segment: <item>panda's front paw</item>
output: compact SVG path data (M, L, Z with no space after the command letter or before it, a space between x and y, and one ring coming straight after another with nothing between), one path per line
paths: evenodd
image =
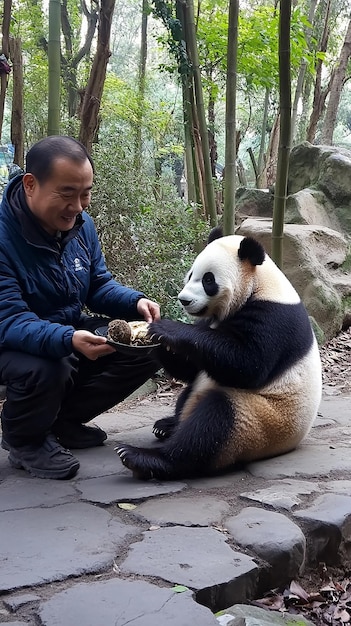
M179 419L175 416L171 416L166 418L162 418L156 421L153 427L153 431L152 431L156 438L163 440L169 438L173 433L176 427Z
M166 459L160 452L152 449L140 448L121 443L114 448L124 465L133 472L134 477L141 480L148 480L152 478L161 479L159 480L172 478L173 466L171 461Z
M179 323L171 320L164 319L156 322L152 322L149 326L148 331L148 336L154 340L152 341L158 341L162 346L172 348L175 342L175 339L177 335L178 327Z
M141 450L133 446L126 444L118 444L114 449L117 453L121 460L124 466L131 470L133 473L133 477L140 480L148 480L153 478L153 473L147 468L141 468L142 462L141 464L140 454Z

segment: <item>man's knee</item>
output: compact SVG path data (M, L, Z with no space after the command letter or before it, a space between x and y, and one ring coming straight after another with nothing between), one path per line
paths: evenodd
M13 358L9 354L9 358L2 369L2 382L7 386L7 393L12 389L24 389L39 392L44 390L61 393L73 384L74 375L76 371L76 365L77 361L76 357L67 357L56 360L46 359L27 354L22 354L20 359L17 353L13 353Z

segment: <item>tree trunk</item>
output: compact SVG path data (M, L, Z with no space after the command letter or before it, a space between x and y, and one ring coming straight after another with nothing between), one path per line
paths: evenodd
M61 82L60 71L61 67L60 60L60 0L49 0L49 30L48 53L48 66L49 70L48 93L48 135L58 135L60 132L60 92Z
M280 117L279 112L275 117L269 139L265 163L265 166L260 176L261 180L265 180L267 188L271 187L274 183L276 179L276 173L278 153L279 144L280 122Z
M187 202L196 204L200 203L199 185L198 178L195 182L196 171L195 150L192 131L193 123L190 84L190 77L188 72L181 73L182 89L183 118L184 126L185 160L185 165L187 192ZM184 15L184 5L180 0L176 0L176 14L182 25L182 44L186 50Z
M137 109L137 115L135 133L135 145L134 166L136 171L140 171L142 160L142 125L144 109L145 91L146 66L147 56L147 27L149 7L148 4L148 0L142 0L142 13L141 36L141 42L139 66L139 87Z
M99 16L98 36L97 47L93 62L89 79L83 98L81 113L81 122L79 138L81 142L85 145L88 151L91 152L92 147L99 124L99 113L101 100L105 79L108 60L110 56L109 44L113 12L115 4L115 0L101 0L101 6Z
M200 198L197 197L195 181L194 165L195 161L194 148L194 144L192 140L192 130L193 126L192 115L192 109L190 99L190 92L187 77L182 77L183 109L184 129L185 151L185 163L187 187L187 201L190 203L195 203L200 202Z
M203 148L201 142L201 136L199 128L198 113L196 105L193 87L191 86L189 89L192 125L191 130L193 146L194 146L194 175L195 185L197 192L197 197L203 208L203 218L208 220L209 216L207 209L205 190L204 186L205 174Z
M305 78L302 96L302 109L301 114L296 127L295 128L295 142L300 143L306 139L310 112L310 99L312 88L313 82L313 78L311 73L306 73Z
M264 161L265 157L265 150L267 127L268 111L270 92L269 88L267 86L265 94L264 109L263 114L260 146L259 157L258 156L257 168L258 172L256 176L256 187L261 189L267 187L267 183L265 163Z
M11 16L12 4L12 0L3 0L3 9L2 32L2 46L1 53L9 60L9 33ZM8 73L4 72L1 72L0 77L0 138L1 140L3 121L4 111L6 91L8 82Z
M24 135L23 112L23 67L21 38L12 38L10 41L10 52L13 69L13 86L12 103L11 126L11 141L14 146L14 163L23 169L24 165Z
M330 82L330 93L321 136L321 142L326 144L331 145L333 141L333 135L335 127L337 113L339 105L341 94L345 79L347 67L351 54L351 19L350 19L344 41L336 67Z
M284 217L286 201L289 161L291 146L291 79L290 56L290 34L291 12L291 0L280 0L279 41L279 97L280 119L280 129L279 146L277 168L277 176L275 188L273 212L272 237L272 258L281 269L283 265L283 237Z
M225 172L224 195L223 220L223 235L230 235L234 233L235 223L235 202L236 180L236 155L237 157L236 142L237 137L236 130L236 86L237 64L238 30L239 0L230 0L229 4L228 27L227 52L226 100L225 127Z
M323 92L321 88L322 70L323 61L319 58L318 58L316 66L316 76L313 101L313 106L307 131L307 140L312 144L314 141L318 122L321 116L327 95L328 95L330 87L330 81L328 86ZM326 52L329 38L329 20L330 16L331 0L326 0L324 24L319 49L322 52Z
M305 58L301 62L298 75L296 87L292 111L291 134L292 138L296 137L295 136L297 113L298 104L300 100L302 93L305 76L307 67L307 62ZM317 0L310 0L310 6L309 10L308 19L309 23L312 24L314 19L315 9L316 11ZM311 38L311 30L309 27L305 27L305 34L306 42L309 47Z
M87 27L85 30L85 40L75 55L74 48L75 41L70 22L67 4L67 0L61 0L61 25L65 50L65 54L61 54L62 79L67 95L67 105L69 117L74 117L77 113L79 102L79 93L77 75L77 71L80 61L86 56L90 55L91 45L96 29L98 18L98 0L91 1L91 11L88 10L85 0L81 0L79 4L84 15L87 21Z
M193 0L187 0L185 7L186 35L189 53L192 62L193 70L196 105L199 123L199 128L201 139L201 149L204 168L204 185L206 204L206 213L209 215L211 227L217 225L217 217L213 182L211 168L209 149L208 131L203 98L201 77L197 47Z
M208 126L209 144L210 158L212 178L216 178L216 166L218 158L217 145L215 134L215 100L212 87L213 83L212 68L207 72L207 77L209 85L208 98Z

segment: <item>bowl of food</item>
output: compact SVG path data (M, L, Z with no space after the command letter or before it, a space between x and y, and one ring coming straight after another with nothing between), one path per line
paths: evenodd
M147 333L149 324L144 321L137 321L127 322L124 320L116 319L111 321L105 326L98 327L95 331L95 334L106 337L108 345L112 346L118 351L126 355L135 354L149 354L159 346L159 343L155 343L148 337Z

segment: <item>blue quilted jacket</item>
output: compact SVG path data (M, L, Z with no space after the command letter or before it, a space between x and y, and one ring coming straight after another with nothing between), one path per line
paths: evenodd
M20 175L10 181L6 189L0 207L0 349L16 350L54 359L64 357L72 352L72 334L79 325L83 307L87 306L92 313L130 320L139 318L136 309L137 302L144 294L121 285L113 279L105 264L92 218L85 212L77 218L76 225L60 239L49 235L41 226L27 206Z

